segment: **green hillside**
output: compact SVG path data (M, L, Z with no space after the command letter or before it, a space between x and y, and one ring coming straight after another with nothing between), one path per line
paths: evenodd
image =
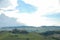
M14 34L7 32L2 32L4 33L0 33L0 40L43 40L43 37L42 36L37 34L38 33L34 33L22 34Z
M15 30L17 29L10 31L0 31L0 40L60 40L60 31L52 31L41 33L32 32L28 32L24 30Z

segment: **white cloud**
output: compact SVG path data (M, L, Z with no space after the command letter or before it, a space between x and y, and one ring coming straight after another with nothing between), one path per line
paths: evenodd
M14 7L18 6L17 0L9 0L12 5L11 4L11 8L16 8Z
M0 2L0 9L6 10L10 9L14 9L17 5L18 7L17 0L3 0L1 1Z
M14 10L10 12L10 14L11 14L11 12L12 12L13 15L13 12L16 10L16 6L18 6L17 0L0 0L0 15L1 13L5 13L6 10L7 13L9 13L8 10ZM8 14L7 14L8 15ZM11 16L11 15L10 16Z
M16 10L12 12L4 12L4 14L10 17L12 17L17 18L17 22L27 24L25 25L32 26L37 26L48 25L46 26L51 25L59 25L57 21L56 23L55 21L45 17L43 17L38 14L29 14L25 13L21 14L17 14L18 12L18 10Z
M60 22L57 22L49 18L43 16L43 15L54 12L60 12L60 6L58 2L58 0L22 0L25 2L32 5L36 6L38 9L37 11L31 14L27 13L18 13L19 10L13 9L15 10L13 11L4 12L4 14L10 17L14 17L17 18L17 21L25 24L31 26L36 26L49 25L59 25L60 23ZM13 8L14 8L18 5L16 1L18 0L11 0L11 2L13 6ZM11 8L12 7L8 8L11 9Z
M24 0L26 3L31 4L37 7L38 7L38 12L42 14L45 14L49 12L52 12L59 9L60 11L59 0Z
M26 24L26 25L31 26L36 26L47 25L51 25L49 21L46 21L48 20L44 17L42 17L37 14L20 14L20 15L17 21L19 22L19 21Z
M34 6L38 7L38 9L33 15L31 14L28 15L27 13L27 15L25 14L26 15L22 14L23 19L22 17L20 20L21 22L26 23L28 25L32 25L36 26L43 25L60 25L57 23L60 23L60 22L57 22L52 19L44 17L41 16L45 15L49 13L60 12L60 7L59 0L22 0L28 4L34 5ZM25 18L26 18L26 19L25 20ZM23 20L24 21L22 21L22 20Z
M1 8L5 8L9 6L10 6L10 4L9 0L0 0L0 10Z

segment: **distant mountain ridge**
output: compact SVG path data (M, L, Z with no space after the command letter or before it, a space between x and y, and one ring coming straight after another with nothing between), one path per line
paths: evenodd
M20 29L25 30L32 32L30 31L37 32L42 32L51 31L55 31L60 30L60 26L44 26L40 27L28 26L13 26L9 27L3 27L0 29L7 30L11 29L9 30L13 29L17 29L22 30Z

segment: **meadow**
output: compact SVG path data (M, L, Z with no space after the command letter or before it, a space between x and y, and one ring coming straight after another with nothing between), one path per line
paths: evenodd
M49 31L41 33L33 32L28 32L24 30L19 30L15 29L11 31L0 31L0 40L60 40L60 31Z

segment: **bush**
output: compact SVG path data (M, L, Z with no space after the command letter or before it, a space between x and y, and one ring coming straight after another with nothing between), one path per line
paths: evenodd
M12 33L17 34L27 34L29 33L25 30L22 30L14 29L13 28Z

